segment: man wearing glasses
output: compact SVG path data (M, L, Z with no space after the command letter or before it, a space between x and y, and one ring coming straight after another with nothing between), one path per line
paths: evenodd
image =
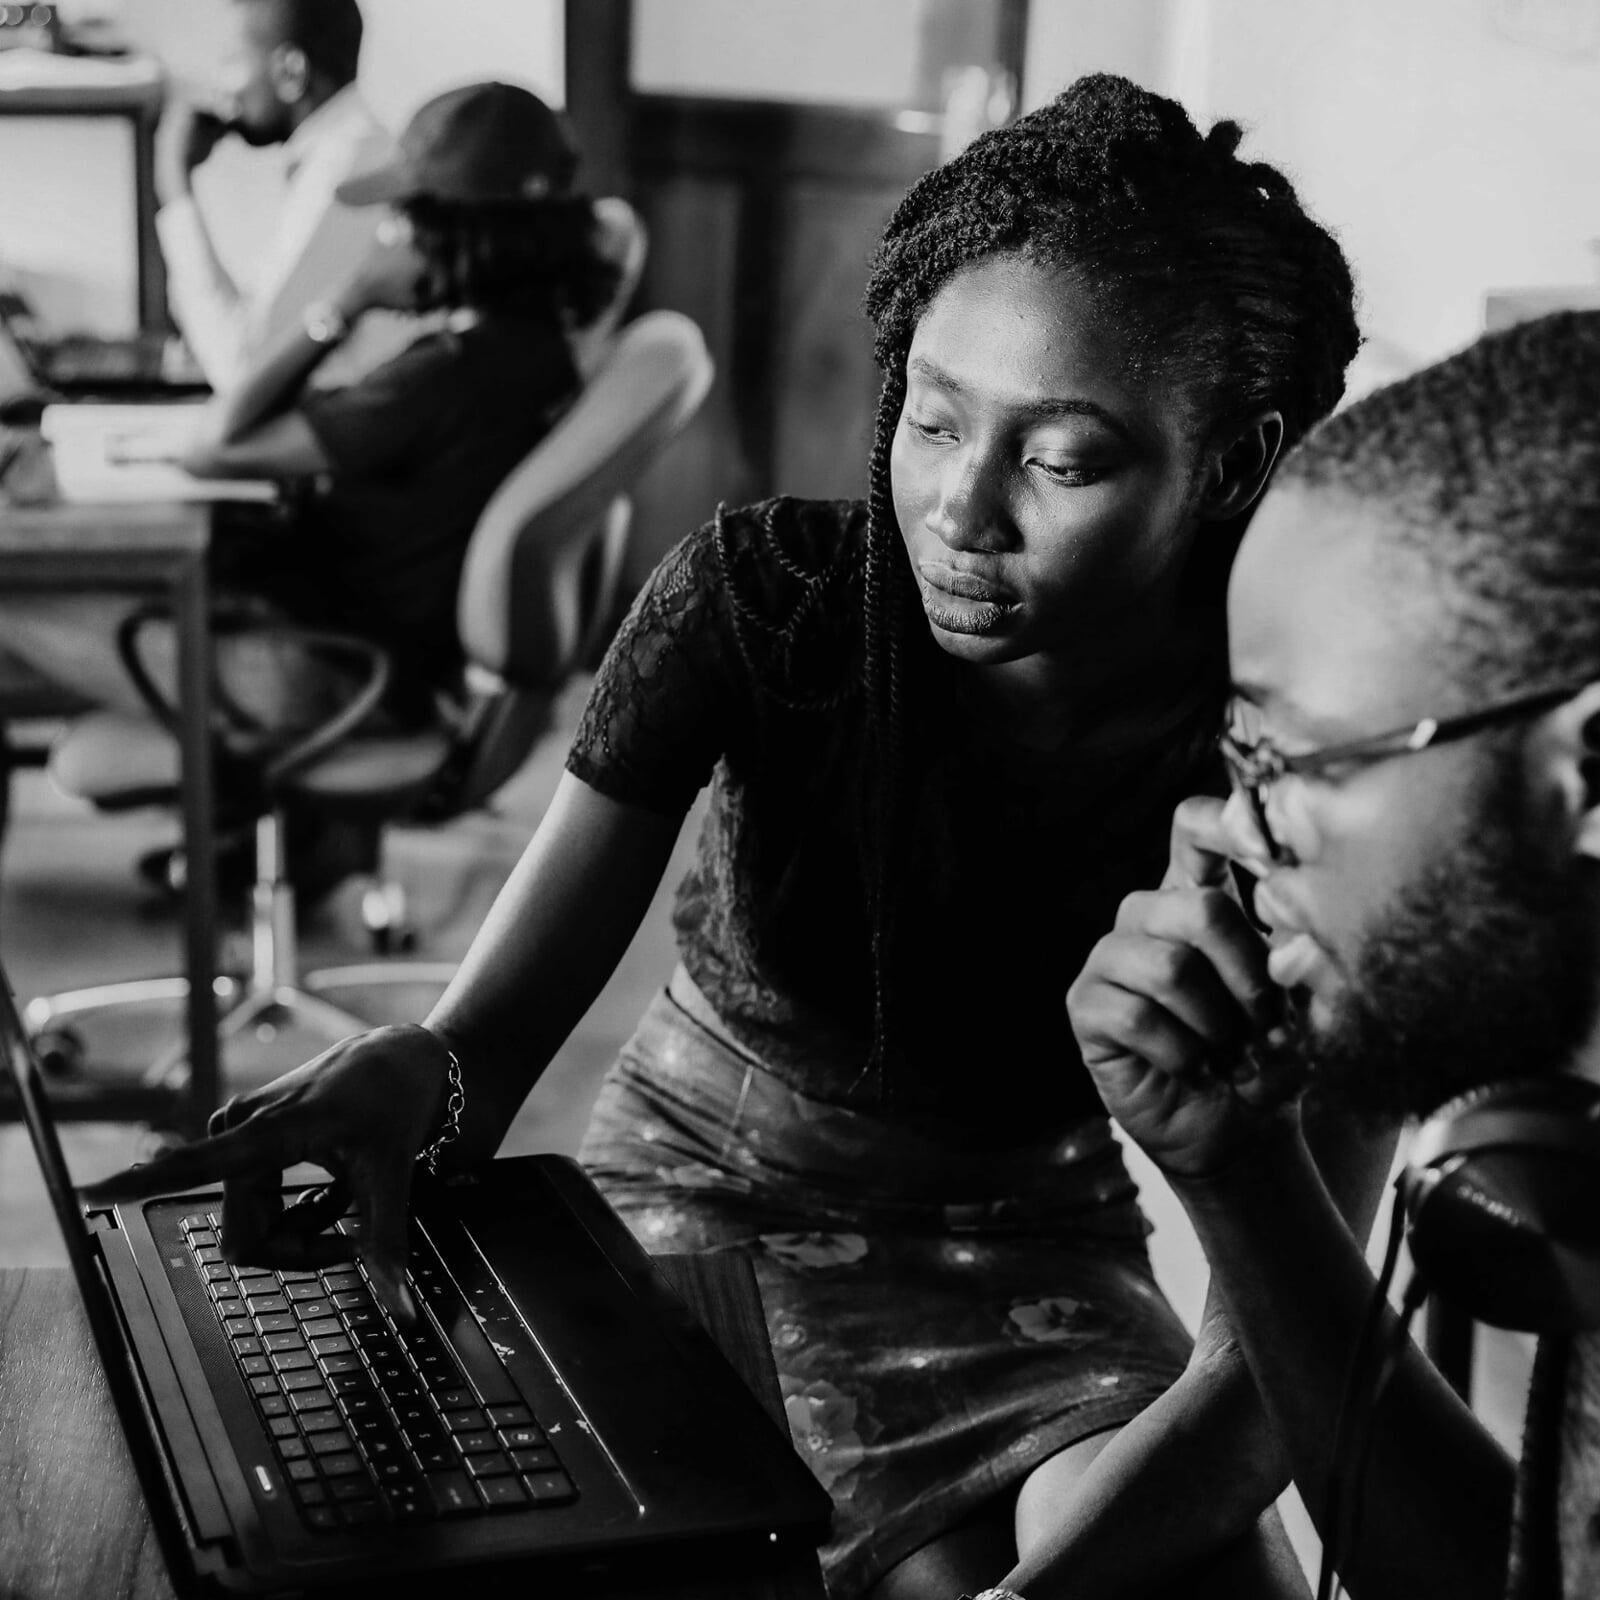
M1287 461L1242 543L1228 594L1233 701L1222 742L1233 797L1186 801L1175 818L1170 867L1159 890L1130 897L1068 996L1073 1027L1108 1108L1163 1169L1191 1217L1298 1486L1315 1518L1326 1504L1343 1391L1374 1285L1363 1251L1330 1202L1300 1135L1301 1101L1318 1099L1384 1119L1428 1114L1460 1093L1503 1080L1565 1074L1600 1081L1600 314L1554 315L1495 336L1334 416ZM1575 1335L1556 1377L1556 1476L1546 1577L1529 1580L1535 1528L1512 1528L1518 1469L1411 1344L1392 1367L1355 1517L1339 1525L1341 1575L1362 1600L1600 1594L1600 1332Z

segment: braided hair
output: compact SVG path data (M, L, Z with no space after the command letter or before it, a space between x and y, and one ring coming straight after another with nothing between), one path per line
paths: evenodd
M862 834L872 938L875 1034L867 1070L887 1093L892 1040L891 991L895 875L908 782L905 743L917 687L912 642L922 631L920 608L893 507L888 460L906 392L906 361L916 325L936 294L959 272L984 259L1011 254L1075 277L1124 336L1137 364L1172 380L1197 443L1204 446L1267 409L1282 413L1287 447L1334 407L1359 342L1351 274L1336 241L1303 210L1288 180L1269 164L1239 160L1240 127L1223 121L1203 137L1180 105L1112 75L1082 77L1047 106L979 138L954 159L920 179L895 209L873 260L865 296L883 379L870 457L864 584L868 768L862 795ZM1240 517L1217 543L1230 561L1245 519ZM1222 585L1213 586L1220 619Z

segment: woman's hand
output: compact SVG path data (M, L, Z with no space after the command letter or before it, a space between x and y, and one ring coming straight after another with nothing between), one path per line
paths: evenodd
M409 313L424 309L429 296L430 271L427 261L415 245L411 228L401 216L390 216L381 223L371 247L336 298L339 309L351 324L368 310L383 309Z
M1157 1164L1173 1175L1201 1176L1226 1164L1241 1147L1283 1120L1285 1104L1297 1097L1301 1082L1261 1063L1247 1047L1281 1016L1282 997L1267 977L1266 948L1227 888L1228 848L1220 799L1198 798L1182 802L1174 816L1169 869L1158 891L1131 894L1122 902L1114 930L1097 944L1066 998L1069 1017L1085 1060L1108 1111Z
M384 1306L407 1323L416 1315L403 1281L408 1251L407 1218L413 1162L439 1128L451 1053L436 1035L419 1026L388 1026L344 1040L312 1060L250 1093L236 1096L212 1116L206 1137L106 1179L83 1192L97 1204L127 1200L223 1181L223 1250L231 1262L303 1269L357 1257L362 1261ZM332 1173L335 1182L286 1208L282 1192L283 1170L300 1162L312 1162ZM357 1237L325 1232L354 1201L361 1226Z

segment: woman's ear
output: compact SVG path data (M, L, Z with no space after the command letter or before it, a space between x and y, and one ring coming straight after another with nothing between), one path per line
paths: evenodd
M303 49L293 44L281 44L274 49L269 64L269 79L274 93L281 103L292 106L304 99L310 84L310 63Z
M1281 414L1270 410L1251 419L1206 460L1198 510L1202 520L1226 520L1246 511L1260 496L1283 445L1284 426Z

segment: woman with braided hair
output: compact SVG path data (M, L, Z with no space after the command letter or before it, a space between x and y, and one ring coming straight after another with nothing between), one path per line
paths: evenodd
M1223 583L1242 529L1280 451L1336 405L1357 340L1347 264L1274 168L1240 160L1234 124L1200 135L1180 106L1119 79L1096 75L917 182L890 220L866 290L884 377L865 504L778 500L718 515L667 555L640 595L601 668L552 806L450 988L423 1026L377 1029L223 1108L209 1138L116 1182L114 1191L225 1176L228 1250L293 1265L340 1249L279 1201L281 1165L312 1158L347 1180L365 1219L359 1252L386 1303L404 1313L405 1206L413 1157L439 1133L452 1082L448 1161L491 1157L538 1075L610 975L651 899L690 804L709 782L710 810L674 912L681 962L602 1087L581 1159L648 1248L749 1251L756 1267L793 1433L837 1505L825 1562L833 1595L937 1596L1004 1579L1030 1594L1296 1594L1303 1580L1268 1509L1286 1476L1219 1307L1192 1342L1152 1281L1138 1201L1066 1023L1064 994L1125 893L1160 879L1176 801L1224 781L1213 752L1226 690ZM1330 1187L1365 1228L1389 1155L1333 1127L1324 1141Z

